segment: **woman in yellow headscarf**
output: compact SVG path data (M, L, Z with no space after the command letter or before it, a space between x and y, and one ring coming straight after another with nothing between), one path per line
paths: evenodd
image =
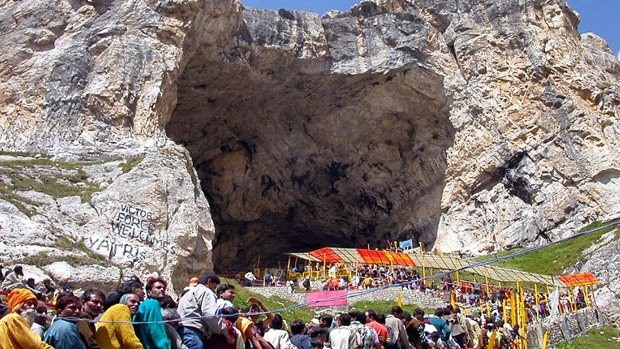
M0 319L0 348L6 349L19 348L28 348L53 349L53 347L42 341L40 337L33 332L26 320L21 314L26 314L30 310L34 310L37 305L37 298L30 290L18 288L11 291L8 296L8 304L11 309L10 314Z

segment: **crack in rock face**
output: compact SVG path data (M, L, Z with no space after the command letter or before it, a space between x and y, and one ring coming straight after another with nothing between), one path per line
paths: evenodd
M190 62L179 82L178 103L166 128L168 135L190 151L204 190L209 199L217 231L214 259L216 268L226 270L250 266L259 255L267 263L286 259L281 253L309 250L326 246L355 247L384 247L388 241L408 238L433 244L440 215L440 203L446 164L446 149L452 145L454 131L448 119L447 102L441 77L421 68L407 67L383 74L369 73L354 75L330 74L324 61L318 59L292 60L280 51L263 49L250 64L206 62L197 57Z

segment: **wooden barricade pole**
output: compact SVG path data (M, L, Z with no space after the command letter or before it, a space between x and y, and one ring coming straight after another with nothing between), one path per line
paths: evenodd
M520 291L521 295L522 313L522 325L519 329L522 334L522 338L523 344L524 349L528 349L527 334L527 313L525 308L526 306L524 299L524 291L523 286Z
M574 290L574 288L568 287L567 290L569 298L569 309L572 313L573 312L577 310L576 304L576 301L573 290Z
M511 306L511 310L510 314L511 318L511 326L514 326L516 323L516 313L517 309L516 300L516 296L515 292L511 292L510 300Z
M506 299L502 300L502 307L503 311L502 314L502 318L505 323L508 322L507 319Z
M290 269L291 255L289 255L288 260L286 272L287 279L290 279Z
M540 316L539 311L540 313L539 303L540 301L538 291L538 284L534 284L535 301L536 309L536 320L537 322L540 321Z
M541 349L547 349L549 337L549 332L545 332L543 336L543 341Z
M595 307L596 306L596 302L595 295L594 285L589 285L592 287L591 291L592 299L592 303Z
M582 287L584 290L584 298L587 307L590 307L591 305L590 299L589 296L588 285L583 286Z
M326 255L324 252L323 265L323 279L327 278L326 277Z

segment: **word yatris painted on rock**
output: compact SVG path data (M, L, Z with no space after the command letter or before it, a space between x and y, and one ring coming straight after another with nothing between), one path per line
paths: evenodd
M91 250L107 255L109 259L112 259L118 255L121 256L132 259L145 260L147 256L147 252L144 247L136 246L135 244L123 243L116 243L108 239L90 237L87 241Z
M172 254L176 254L177 250L176 246L166 239L158 237L154 234L155 230L155 225L151 220L153 217L153 213L139 208L124 204L121 204L120 210L115 215L111 223L112 232L122 237L136 240L151 247L161 249Z

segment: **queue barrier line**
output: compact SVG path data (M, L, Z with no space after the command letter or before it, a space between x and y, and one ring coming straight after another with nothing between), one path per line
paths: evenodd
M336 296L315 301L300 303L268 312L240 313L226 315L199 317L193 317L147 322L119 321L109 321L93 320L70 317L63 317L62 319L75 322L79 321L83 321L91 323L116 323L138 325L157 323L169 323L180 322L186 320L204 320L212 318L229 317L257 315L265 315L269 313L281 313L307 306L334 300L339 300L345 298L353 298L391 288L408 286L414 283L421 282L432 279L441 278L450 274L472 268L484 266L503 260L541 249L564 242L608 228L620 225L620 221L585 231L547 244L531 247L502 256L497 257L487 260L478 262L465 266L451 270L444 271L438 274L420 278L402 283L387 285L380 287L368 289L341 296Z

